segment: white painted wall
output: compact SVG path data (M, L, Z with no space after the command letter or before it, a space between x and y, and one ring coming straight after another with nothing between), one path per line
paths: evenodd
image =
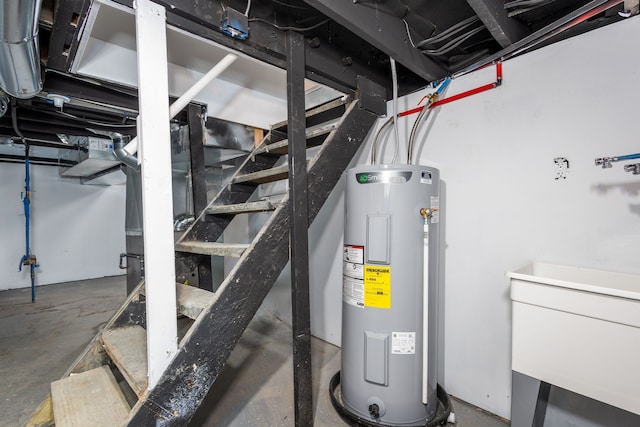
M446 186L445 281L445 387L452 394L506 418L510 416L510 374L511 316L508 280L504 273L534 260L640 274L640 226L640 177L623 172L621 162L607 170L594 167L594 158L640 152L636 125L640 56L640 18L636 17L550 46L507 61L504 65L504 84L500 88L441 107L420 134L419 163L438 166ZM311 228L312 331L318 336L336 344L340 340L342 215L344 209L343 186L339 186ZM489 68L455 80L446 92L449 96L496 80L494 68ZM265 305L288 316L288 275L284 273ZM553 158L563 156L571 162L568 179L555 181ZM428 90L400 99L400 110L413 108ZM415 117L401 119L400 135L407 135ZM361 165L370 160L367 146L357 161Z
M37 269L36 284L40 285L122 274L118 266L118 255L125 250L124 223L125 201L125 185L104 186L81 185L77 179L59 178L57 167L41 166L32 166L31 172L32 182L32 251L36 256L41 267ZM29 268L18 273L19 262L25 251L24 223L25 219L20 195L24 190L24 166L17 164L1 164L0 169L0 257L0 290L30 286Z

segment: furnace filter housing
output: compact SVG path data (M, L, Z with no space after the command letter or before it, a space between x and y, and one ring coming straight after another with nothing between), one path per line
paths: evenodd
M345 409L354 415L385 425L397 426L423 424L434 417L437 407L437 388L436 331L439 230L439 170L429 167L410 165L378 165L353 168L347 172L346 218L344 242L342 356L341 393ZM424 270L425 220L421 214L421 208L428 208L433 213L428 226L428 271ZM428 292L427 311L422 310L426 299L423 291ZM428 283L424 283L424 275L428 275ZM427 347L423 342L423 337L427 337ZM423 361L423 352L428 356ZM427 335L423 330L426 323Z

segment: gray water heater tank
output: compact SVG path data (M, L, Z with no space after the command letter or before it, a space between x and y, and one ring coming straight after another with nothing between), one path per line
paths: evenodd
M411 165L377 165L356 167L347 171L346 211L344 245L341 395L346 410L356 416L383 425L400 426L424 424L433 418L438 407L436 393L437 381L436 338L438 261L440 208L439 201L439 170L430 167ZM423 262L427 250L428 264Z

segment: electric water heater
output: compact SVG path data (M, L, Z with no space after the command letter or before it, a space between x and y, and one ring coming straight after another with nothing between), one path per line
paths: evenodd
M342 351L341 391L344 408L353 416L381 425L397 426L423 424L434 417L438 404L436 392L437 382L436 337L438 262L440 207L439 192L439 170L430 167L411 165L377 165L356 167L347 171L346 213L343 256Z

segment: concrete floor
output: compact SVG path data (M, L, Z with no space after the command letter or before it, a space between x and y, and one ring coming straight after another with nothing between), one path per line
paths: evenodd
M112 277L39 287L36 304L30 303L30 290L23 289L0 292L0 388L2 395L0 402L0 427L22 425L48 393L50 382L61 377L83 348L108 320L125 298L126 287L124 277ZM291 356L291 331L288 324L260 313L252 322L229 359L225 368L190 425L210 427L217 426L290 426L294 425ZM323 427L346 425L333 410L328 395L328 385L331 377L340 367L340 349L321 340L314 339L312 344L313 352L313 380L315 425ZM505 427L508 423L453 398L458 427Z

